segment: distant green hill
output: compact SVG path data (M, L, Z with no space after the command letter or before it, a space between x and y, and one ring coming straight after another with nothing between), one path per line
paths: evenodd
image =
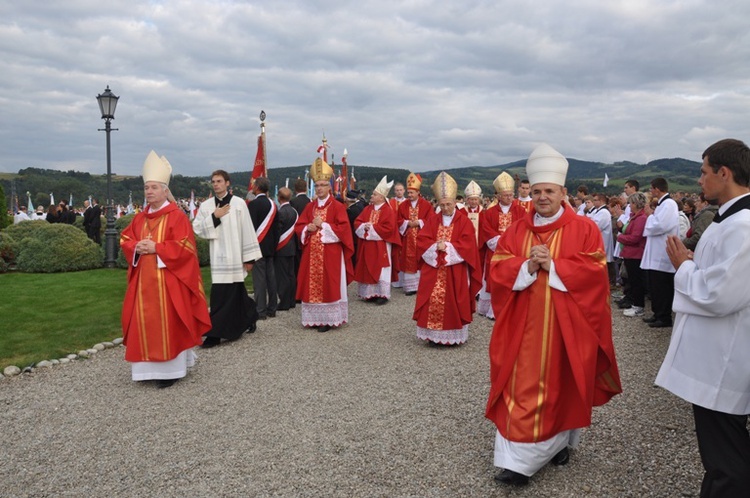
M680 158L654 160L645 165L626 161L611 164L570 159L567 181L568 189L574 191L578 185L585 184L591 192L620 193L626 180L633 178L646 186L653 178L661 176L667 179L672 191L698 191L697 180L699 176L700 163ZM16 174L0 173L0 180L5 192L5 206L9 206L11 192L14 188L22 205L27 203L26 191L30 192L34 206L48 206L50 193L54 194L56 201L68 199L72 193L75 206L80 206L89 195L97 197L103 205L106 201L107 183L106 176L74 171L61 171L27 167ZM492 192L492 181L503 171L520 178L525 178L525 159L501 165L457 168L447 170L457 181L461 190L472 180L476 181L486 194ZM348 171L354 170L358 188L370 192L383 176L387 175L389 180L405 182L409 169L350 165ZM131 191L134 203L139 204L143 202L141 177L112 175L112 194L116 203L127 204ZM174 175L170 187L177 198L189 198L192 189L199 198L208 196L211 191L209 178ZM290 188L297 177L304 178L308 165L271 168L268 173L272 188L284 186L288 178ZM229 173L235 194L242 196L246 195L250 171ZM423 179L422 194L431 198L430 187L434 179L441 170L419 172ZM602 187L605 172L609 178L608 187ZM340 172L340 165L334 165L336 172Z

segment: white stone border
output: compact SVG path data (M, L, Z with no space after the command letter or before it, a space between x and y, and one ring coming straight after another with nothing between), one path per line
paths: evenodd
M57 359L44 360L21 369L20 367L13 365L6 366L0 375L0 379L7 377L8 378L17 376L23 373L30 373L39 368L50 368L56 365L66 364L78 359L86 359L97 353L106 349L110 349L119 346L123 341L122 336L113 340L96 344L88 349L79 351L77 354L70 353L65 357Z

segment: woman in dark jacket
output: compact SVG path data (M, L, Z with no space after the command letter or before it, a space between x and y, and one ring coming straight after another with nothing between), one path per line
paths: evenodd
M52 223L58 223L60 222L60 218L59 214L57 210L57 206L53 205L50 205L47 211L46 220L47 222Z

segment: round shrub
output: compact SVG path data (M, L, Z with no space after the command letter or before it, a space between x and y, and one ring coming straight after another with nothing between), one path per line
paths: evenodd
M102 267L104 254L101 247L87 238L86 234L73 226L62 224L49 224L39 228L35 233L20 240L18 256L16 262L19 271L31 273L50 273L93 269Z
M132 221L136 214L130 214L121 217L115 220L115 227L118 232L118 236ZM106 219L102 219L102 224L106 229Z
M20 241L28 237L36 237L38 231L51 224L43 220L31 220L11 225L0 232L0 258L10 265L14 264L21 250Z
M0 232L0 261L3 261L7 263L11 263L15 262L17 252L18 248L17 247L18 245L13 238L12 238L4 232Z
M209 241L200 237L196 236L196 243L198 255L199 263L200 267L209 266L210 264L210 252Z

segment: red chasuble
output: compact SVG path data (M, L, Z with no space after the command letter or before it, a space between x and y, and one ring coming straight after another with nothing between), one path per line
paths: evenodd
M399 239L398 245L393 245L391 249L391 281L395 283L398 279L398 275L401 270L400 235L398 231L398 213L399 205L410 201L404 197L399 201L394 197L387 200L394 214L394 224L396 224L396 234Z
M622 391L611 334L612 326L606 258L598 228L591 220L577 215L567 206L560 219L547 226L533 227L533 211L511 226L500 240L491 264L488 280L492 280L492 299L496 321L489 347L491 387L485 414L507 440L519 442L536 442L545 440L563 431L590 425L592 407L603 404ZM512 290L521 266L529 257L531 247L543 243L550 249L556 272L569 292L563 292L549 287L549 272L539 269L536 281L523 291Z
M408 273L416 273L419 269L419 262L421 258L417 253L417 237L420 230L419 226L418 227L407 228L402 237L401 252L401 271ZM413 221L422 220L425 225L428 219L435 215L433 208L430 202L420 196L418 199L416 207L412 208L411 201L407 200L403 202L399 205L397 220L397 227L400 227L404 221Z
M153 213L148 209L136 215L131 223L121 234L120 243L125 259L130 263L128 271L128 282L122 313L123 342L126 347L125 359L130 362L165 361L174 359L179 353L202 343L202 335L212 328L201 277L193 229L189 219L173 202L165 207ZM156 242L156 254L143 254L138 257L137 266L132 266L136 244L147 237ZM157 268L157 254L166 267Z
M388 255L386 243L391 242L392 249L401 245L401 240L396 227L396 216L389 203L384 203L378 210L370 203L355 220L354 225L355 232L363 224L367 222L372 223L373 229L382 240L372 240L368 239L369 232L365 232L365 239L360 238L357 248L357 261L354 278L357 282L365 284L376 284L380 279L382 269L391 266L391 260Z
M526 211L520 205L517 200L512 201L508 213L503 213L499 203L483 211L480 218L479 235L479 253L484 265L483 271L486 273L489 269L490 261L492 257L492 252L487 248L486 243L493 238L499 235L502 236L514 221L522 219L526 215ZM489 290L489 280L487 289Z
M421 275L417 294L413 319L417 321L417 326L434 330L456 330L472 322L472 316L477 305L474 298L481 288L481 264L479 259L473 225L466 215L457 209L451 224L447 228L443 226L441 213L430 217L419 234L417 242L417 253L419 258ZM438 252L438 267L434 268L422 260L423 253L441 238L451 243L465 262L448 266L445 265L445 252Z
M323 207L319 208L317 198L310 201L299 216L294 230L302 242L302 234L317 216L330 225L340 242L336 243L322 243L321 238L321 231L306 234L298 276L296 298L306 303L317 304L341 301L342 253L344 258L347 285L354 279L351 258L354 251L351 227L346 209L342 203L335 200L331 194Z

